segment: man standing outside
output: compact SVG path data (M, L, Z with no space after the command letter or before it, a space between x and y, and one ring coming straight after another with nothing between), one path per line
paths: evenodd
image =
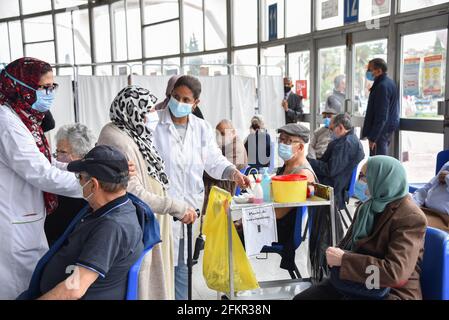
M295 123L300 121L303 114L303 108L302 97L292 92L293 84L292 79L287 76L284 80L284 91L285 95L282 104L284 110L286 115L286 124Z
M388 155L389 147L392 135L399 127L400 118L399 111L399 100L398 89L394 81L387 76L388 67L386 62L383 59L377 58L370 61L366 75L367 79L374 82L370 93L367 110L362 133L362 139L367 138L369 139L370 156L383 155Z

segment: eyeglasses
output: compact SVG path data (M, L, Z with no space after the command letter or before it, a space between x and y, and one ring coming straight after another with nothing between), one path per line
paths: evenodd
M296 140L287 139L282 137L279 137L278 139L278 143L281 143L287 145L291 145L297 143L303 144L302 143L302 141Z
M38 90L46 90L46 94L52 93L54 91L59 87L59 84L55 83L51 84L53 85L44 86L40 86L39 85Z
M57 150L52 154L55 159L56 157L57 159L58 155L63 155L70 154L66 151L61 150Z
M75 173L75 177L79 180L81 180L81 178L85 179L85 180L88 178L80 173Z

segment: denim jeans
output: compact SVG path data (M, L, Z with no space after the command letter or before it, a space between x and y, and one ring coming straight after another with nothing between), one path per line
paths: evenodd
M188 267L184 259L184 239L181 239L179 245L178 266L175 267L175 300L188 300Z

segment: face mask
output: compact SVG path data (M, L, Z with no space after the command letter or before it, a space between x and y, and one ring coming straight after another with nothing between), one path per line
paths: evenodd
M148 112L145 117L146 117L146 127L151 131L155 131L159 121L159 117L157 112Z
M369 192L367 183L363 181L359 180L356 182L354 194L356 198L358 198L360 201L365 202L368 200L369 200Z
M324 123L325 128L329 128L331 123L331 119L329 118L325 118L323 123Z
M284 86L284 91L285 93L289 93L291 91L291 87L286 86L285 88Z
M90 199L94 194L93 191L91 194L86 197L85 198L83 194L83 196L84 200L89 201ZM92 182L92 180L90 180L82 186L82 190L84 191L84 189L88 184Z
M293 157L293 152L292 147L291 145L287 145L280 143L279 145L278 152L279 156L285 161L288 161L292 159Z
M368 71L367 70L366 75L367 80L371 81L375 81L375 78L372 72L373 71Z
M169 108L173 115L177 118L183 118L187 116L192 113L192 111L193 105L185 103L181 103L174 98L172 96L168 104Z
M10 75L6 72L5 72L7 76L16 82L29 89L34 91L36 95L36 100L33 104L31 108L39 112L44 113L50 110L55 98L55 93L56 92L52 91L47 94L46 90L36 90Z
M64 154L62 155L58 155L57 160L58 162L65 163L69 163L73 161L70 155L68 154Z

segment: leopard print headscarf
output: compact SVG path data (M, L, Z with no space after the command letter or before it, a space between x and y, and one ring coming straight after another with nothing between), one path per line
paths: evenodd
M138 86L128 86L119 92L112 104L110 110L110 118L112 122L134 140L138 147L147 164L148 174L155 179L160 182L165 191L168 187L169 181L165 171L165 166L163 161L152 142L153 138L151 131L145 126L145 117L148 112L156 103L158 99L148 90Z

